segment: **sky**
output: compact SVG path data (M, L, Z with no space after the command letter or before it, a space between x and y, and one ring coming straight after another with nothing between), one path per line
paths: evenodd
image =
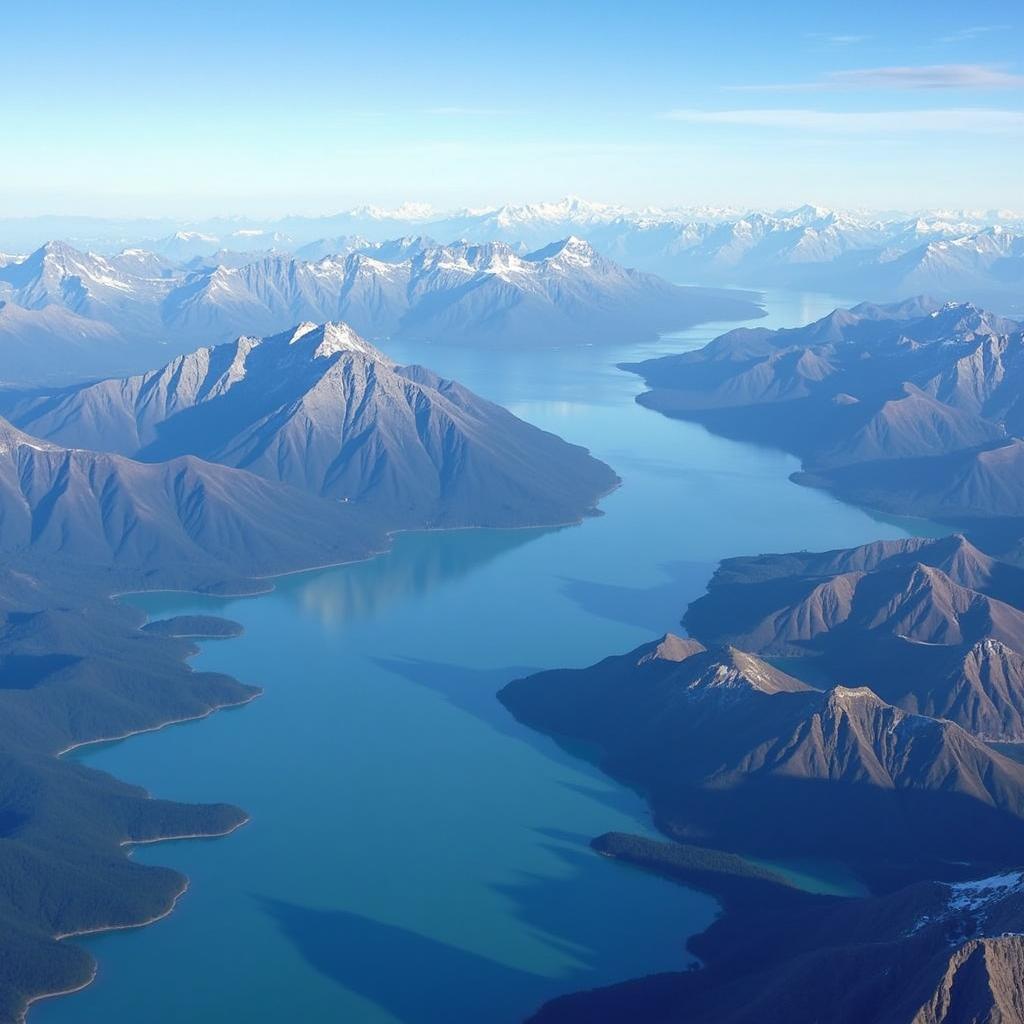
M446 209L554 199L568 194L635 207L715 205L775 208L803 203L881 209L1024 207L1024 4L1007 2L716 3L482 2L338 2L154 4L52 0L45 5L4 5L3 84L0 100L0 216L67 214L188 217L327 213L365 203L388 206L414 200Z

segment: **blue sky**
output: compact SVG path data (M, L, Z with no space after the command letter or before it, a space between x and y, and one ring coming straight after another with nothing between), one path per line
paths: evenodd
M1020 58L1024 5L1009 2L807 3L462 3L189 3L155 5L57 2L4 8L4 91L0 100L0 215L63 213L174 215L319 213L367 202L388 205L414 199L444 207L555 198L568 193L632 205L722 204L779 206L811 201L841 207L1024 206L1024 61Z

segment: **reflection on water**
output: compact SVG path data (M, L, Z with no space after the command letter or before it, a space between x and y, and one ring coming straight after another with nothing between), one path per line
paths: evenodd
M366 563L354 566L340 578L335 573L320 573L299 577L283 591L299 604L304 612L318 617L326 624L336 624L379 616L394 600L415 598L426 599L431 591L445 582L455 580L551 530L475 530L451 531L433 535L416 534L398 540L397 550L381 556L372 567Z
M172 865L189 875L193 886L175 914L151 928L88 940L101 962L98 982L83 994L34 1007L33 1024L109 1021L275 1024L285 1020L355 1024L499 1024L523 1019L538 1002L560 992L685 966L684 938L708 926L717 910L711 899L592 854L588 839L607 830L651 832L650 816L639 797L550 740L518 725L493 696L505 682L534 669L588 664L676 627L686 604L702 592L717 560L728 555L852 544L924 527L875 517L787 481L797 462L783 453L717 438L695 425L665 419L634 404L643 383L614 364L705 342L718 330L706 327L634 348L501 353L439 348L391 351L396 360L424 362L594 452L620 472L624 485L601 503L603 515L564 529L403 534L384 558L279 580L273 593L249 599L151 594L137 601L154 616L216 611L244 624L242 638L203 646L196 667L226 671L266 689L263 698L237 711L80 753L81 759L172 799L233 801L251 812L252 822L229 839L139 848L138 861ZM795 324L840 304L828 298L774 295L764 326ZM787 867L829 885L829 866Z
M375 558L345 566L343 573L332 567L280 578L276 584L276 591L295 603L305 613L318 619L326 626L377 617L393 602L426 597L435 588L475 570L521 545L546 534L555 533L566 527L501 530L479 529L398 534L391 550ZM146 595L144 604L151 617L163 617L174 614L182 599L180 593ZM225 610L233 599L211 598L206 606L212 612Z

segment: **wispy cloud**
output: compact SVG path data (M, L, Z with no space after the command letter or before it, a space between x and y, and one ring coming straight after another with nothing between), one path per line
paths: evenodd
M727 86L728 89L739 91L829 91L883 89L1024 89L1024 76L1006 70L1001 66L972 64L943 64L923 66L895 66L837 71L810 82L760 84Z
M1006 30L1010 26L1004 25L983 25L967 27L956 31L945 36L939 37L939 42L949 43L953 43L972 40L998 31Z
M737 126L818 132L865 134L891 134L964 132L986 134L1014 133L1024 130L1024 111L977 108L952 108L941 110L902 110L851 112L833 112L809 109L740 109L715 111L688 109L671 110L661 115L665 119L699 125Z
M807 32L804 37L839 46L854 45L868 40L872 37L862 34L832 34L816 32Z

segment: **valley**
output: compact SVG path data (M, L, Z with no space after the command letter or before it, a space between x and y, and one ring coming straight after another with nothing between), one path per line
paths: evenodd
M444 1005L470 1016L499 991L512 1022L556 994L686 965L683 937L704 931L716 912L708 896L631 872L589 851L590 838L611 829L656 835L641 800L578 757L517 723L494 698L500 687L525 672L562 664L582 665L676 627L683 607L702 593L718 558L745 551L831 546L904 536L920 524L883 521L786 480L796 461L780 452L716 438L701 427L661 418L634 404L640 382L613 362L699 345L720 332L710 325L650 345L612 351L607 360L568 350L527 358L449 350L439 368L569 441L585 440L622 475L625 484L600 502L603 515L559 532L479 531L400 535L391 553L358 565L278 579L273 592L255 600L164 594L131 599L154 617L216 613L245 626L241 638L204 644L195 668L222 671L265 689L262 698L236 713L82 752L87 764L142 783L155 794L181 800L228 799L244 807L253 819L226 844L185 843L137 850L139 862L173 865L193 880L175 915L146 931L102 936L88 943L101 962L97 983L72 999L42 1003L32 1011L36 1021L73 1021L131 1012L147 1002L171 956L193 981L188 990L164 991L166 1021L184 1013L214 1016L228 1001L258 1021L349 1012L371 1021L432 1020ZM797 323L837 304L827 297L768 296L770 323ZM390 983L392 957L423 958L399 996ZM470 969L482 987L465 990L453 980ZM338 778L340 787L328 797L315 779ZM609 929L599 907L614 908L618 927ZM471 914L451 916L452 905L478 908Z

